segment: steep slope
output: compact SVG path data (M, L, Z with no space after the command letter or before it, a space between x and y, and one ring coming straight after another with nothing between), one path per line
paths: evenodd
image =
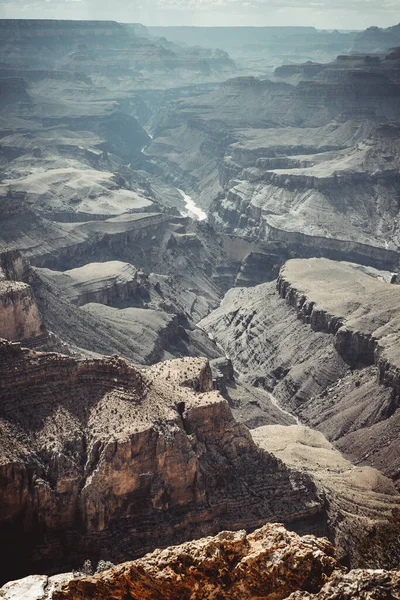
M283 521L303 530L325 531L325 519L322 504L309 477L288 469L271 455L258 449L246 428L235 422L225 400L214 391L210 368L204 359L183 359L158 364L151 369L140 371L118 357L80 361L57 354L36 353L21 349L18 344L1 343L1 467L3 483L1 493L1 531L9 552L2 563L3 579L38 570L57 571L80 564L86 558L120 560L137 556L160 545L164 546L224 529L254 528L268 521Z
M357 266L320 259L289 261L282 270L278 284L265 284L248 290L238 289L229 291L219 309L200 323L224 349L247 381L260 385L272 391L284 407L290 409L305 423L320 430L354 461L374 465L399 483L399 459L397 439L399 414L398 391L398 345L399 287L380 280Z

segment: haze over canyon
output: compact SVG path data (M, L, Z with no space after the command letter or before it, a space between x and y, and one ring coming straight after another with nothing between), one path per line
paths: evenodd
M152 599L400 599L400 25L322 29L313 26L251 27L212 22L218 27L172 26L159 15L175 10L165 3L149 25L104 19L100 3L96 20L65 20L65 6L57 19L32 19L27 6L0 22L0 538L4 551L0 566L0 597L5 600ZM393 14L390 6L369 6L370 14Z

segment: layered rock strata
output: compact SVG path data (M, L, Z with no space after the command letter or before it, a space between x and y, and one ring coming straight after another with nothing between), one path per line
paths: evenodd
M374 125L373 119L365 118L340 120L320 128L283 128L266 130L256 129L238 133L239 140L230 147L230 153L220 168L220 180L226 191L214 200L210 208L211 223L219 230L247 237L284 243L296 257L323 256L337 260L348 260L394 270L398 267L397 189L399 184L397 165L399 132L395 124Z
M204 359L182 359L161 364L141 372L120 358L78 361L58 354L35 353L3 341L0 356L3 376L0 384L2 441L1 448L1 531L9 552L3 562L3 578L43 570L62 570L79 564L86 558L118 561L139 555L156 547L197 537L224 529L254 528L267 521L283 521L303 530L324 532L325 520L322 504L309 477L289 470L271 455L258 449L246 428L235 422L225 400L214 391L210 368Z
M399 474L399 457L397 440L399 415L398 346L399 288L373 276L358 266L319 259L289 261L281 271L277 289L275 284L264 284L248 290L241 289L229 291L220 308L200 323L224 349L237 369L248 381L272 391L284 407L292 411L304 422L321 431L354 461L367 463L378 468L398 482Z
M283 461L290 468L299 469L307 473L312 477L320 491L326 498L330 520L334 527L333 539L336 550L336 555L342 562L354 567L369 564L364 558L363 544L367 532L371 532L368 541L370 545L376 535L376 527L380 525L385 517L391 520L393 512L397 511L399 507L400 497L395 488L393 482L378 471L368 466L356 467L328 442L322 433L298 424L289 426L273 425L259 427L252 430L253 439L264 449L272 453ZM386 565L385 559L377 557L376 566Z

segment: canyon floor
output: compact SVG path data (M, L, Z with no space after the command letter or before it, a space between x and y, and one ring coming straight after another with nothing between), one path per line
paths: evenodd
M301 28L254 28L251 48L248 28L221 29L218 46L213 29L155 28L105 21L0 21L0 534L6 553L0 564L0 597L6 600L187 598L270 599L400 598L400 456L398 440L400 429L400 232L400 27L343 33Z

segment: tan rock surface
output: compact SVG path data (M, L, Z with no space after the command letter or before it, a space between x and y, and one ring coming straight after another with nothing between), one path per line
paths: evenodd
M305 472L312 477L320 491L326 498L330 520L334 527L334 542L337 549L337 556L353 565L359 565L363 558L359 548L362 537L375 526L390 516L393 510L400 508L400 497L392 481L373 468L366 466L356 467L349 461L319 432L302 425L283 426L279 425L269 425L252 430L252 437L260 447L278 457L289 467Z
M397 600L400 596L400 571L358 570L347 572L332 558L333 548L326 540L308 536L301 537L284 529L281 525L269 524L248 535L243 531L232 532L224 531L213 537L208 537L163 550L157 550L136 561L124 563L94 576L73 575L69 573L52 577L42 576L31 576L21 580L10 582L0 589L0 597L4 600L107 600L188 600L338 600Z
M235 421L227 403L212 387L211 369L205 359L179 359L141 371L118 357L80 361L54 353L34 353L3 342L0 348L0 366L3 376L0 382L0 469L2 480L0 496L0 528L9 552L3 563L3 577L48 569L60 571L81 564L86 558L119 561L137 556L153 549L227 529L254 528L268 521L284 521L303 530L325 532L325 514L310 477L289 470L271 455L259 450L246 428Z
M225 531L217 535L163 550L157 550L141 559L120 565L93 577L73 578L67 575L66 581L60 576L54 586L54 579L30 578L8 584L0 592L0 596L7 600L13 600L16 589L24 590L31 586L31 590L44 587L43 593L34 600L49 598L53 600L88 600L92 598L98 600L122 600L129 597L133 600L166 600L187 599L210 600L216 598L235 600L255 599L276 600L285 598L294 590L318 591L328 578L339 566L332 556L333 548L326 540L309 536L301 537L284 529L281 525L267 525L247 536L245 531L231 532Z

